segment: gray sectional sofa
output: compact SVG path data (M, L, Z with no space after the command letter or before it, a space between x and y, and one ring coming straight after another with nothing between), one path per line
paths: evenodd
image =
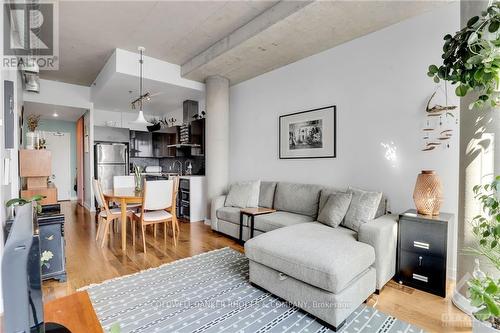
M342 326L348 316L375 291L380 289L395 275L397 238L397 216L385 214L385 200L381 200L375 218L361 225L357 232L342 226L334 228L316 221L318 213L325 204L330 194L346 190L329 188L315 185L280 182L260 182L259 207L275 208L277 212L255 217L254 239L249 239L249 220L244 218L243 239L248 240L245 245L245 253L250 261L250 281L255 284L307 311L337 329ZM226 196L221 196L212 201L211 220L213 230L226 234L235 238L239 238L240 208L234 207L225 207Z

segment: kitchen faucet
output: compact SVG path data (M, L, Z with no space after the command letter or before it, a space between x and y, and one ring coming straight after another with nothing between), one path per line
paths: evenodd
M183 167L182 162L178 160L175 160L173 164L174 166L174 170L177 163L179 166L178 170L177 168L179 175L182 175L182 171Z
M191 175L192 173L192 161L188 159L184 163L184 168L186 175Z

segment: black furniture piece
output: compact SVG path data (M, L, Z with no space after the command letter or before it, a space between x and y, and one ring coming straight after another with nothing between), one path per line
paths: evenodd
M4 305L3 322L3 331L7 333L15 332L38 333L72 333L60 324L44 322L44 312L40 263L40 239L36 215L31 205L28 204L16 207L16 215L14 219L6 221L4 228L5 244L2 260L2 288Z
M189 179L182 179L182 177L179 181L179 190L177 200L177 217L189 220L190 216L190 183Z
M250 238L253 238L254 234L254 224L255 216L268 214L276 212L276 210L274 209L258 207L254 207L256 208L244 208L240 210L239 241L241 243L243 243L242 235L243 231L243 219L244 215L249 216L250 220L250 225L249 223L250 231Z
M446 271L447 249L448 225L453 219L453 214L442 213L437 216L429 216L417 214L416 210L411 209L407 211L399 216L398 258L397 261L397 280L401 283L442 297L446 297L446 282L447 278Z
M43 256L44 251L50 251L53 256L48 262L42 265L42 280L52 279L56 279L62 282L66 281L67 277L65 262L64 216L64 215L60 213L60 207L59 203L54 205L46 205L42 206L42 213L37 214L37 218L39 230L40 242L40 252Z

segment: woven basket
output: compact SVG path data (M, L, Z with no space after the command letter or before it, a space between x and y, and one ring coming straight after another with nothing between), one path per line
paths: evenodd
M418 175L413 195L414 202L418 213L425 215L439 215L442 202L442 185L439 177L434 170L424 170Z

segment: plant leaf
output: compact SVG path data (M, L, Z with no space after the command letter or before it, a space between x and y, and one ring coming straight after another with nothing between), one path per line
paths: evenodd
M497 31L500 25L500 22L495 20L496 21L492 21L488 27L488 31L491 33L493 33Z
M6 207L9 207L13 205L23 205L27 203L27 202L25 199L21 198L14 198L9 200L8 200L6 204Z
M437 73L439 69L438 68L436 65L430 65L428 69L429 72L435 74Z
M479 16L475 16L471 18L470 18L467 23L467 27L471 27L476 23L478 22L479 18Z
M455 92L458 97L464 97L467 93L469 89L470 88L466 85L462 84L458 86L457 87L455 91Z

